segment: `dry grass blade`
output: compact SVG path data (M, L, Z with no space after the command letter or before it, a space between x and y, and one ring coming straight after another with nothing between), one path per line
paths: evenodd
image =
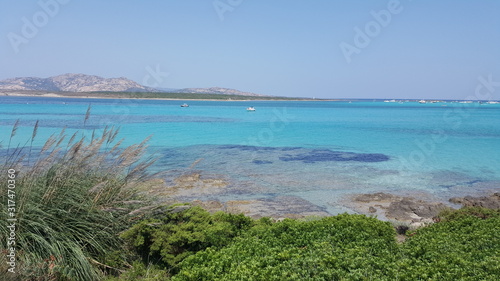
M144 202L145 201L137 200L130 200L126 201L118 202L126 205L135 204L140 204Z
M127 214L131 216L134 215L140 214L152 209L156 207L157 206L152 205L150 206L148 206L142 207L138 209L134 210Z
M107 212L128 212L129 210L130 209L119 207L105 207L107 208L103 208L100 210Z
M108 144L114 141L114 140L118 134L119 133L119 129L114 129L114 132L111 134L110 134L108 138L107 143Z
M28 165L31 159L31 154L34 140L37 134L39 124L39 120L37 120L33 129L32 135L30 143L29 151L28 156Z
M59 139L55 146L58 147L59 147L62 142L63 142L66 137L66 135L62 135L64 136L59 137Z
M67 145L68 148L73 142L76 137L76 136L78 133L78 131L74 133L71 137Z
M106 125L103 131L102 136L104 138L106 138L108 136L110 129L109 130L108 125Z
M36 137L39 125L39 120L37 120L34 127L32 135L31 141L32 143L35 138Z
M7 149L7 154L9 154L9 152L11 144L12 139L16 134L19 124L19 118L15 123L12 129Z
M83 136L80 140L71 147L69 152L68 153L70 156L70 160L74 159L78 154L83 145L84 139L84 137Z
M66 137L65 133L66 129L66 127L64 127L61 131L58 137L59 141L57 142L56 147L57 147L63 142Z
M136 161L137 158L142 154L142 150L138 147L135 145L125 148L119 157L120 162L119 167L125 167L129 166Z
M126 271L124 270L123 270L113 267L110 266L99 262L94 259L89 259L91 262L95 264L103 267L108 269L112 269L123 273L124 272Z
M66 125L61 131L59 134L59 138L61 138L64 134L65 136L66 129Z
M146 177L147 173L146 172L147 168L149 168L156 160L157 159L153 159L149 161L142 162L134 167L134 169L127 174L126 179L128 181L133 180L131 179L141 180Z
M111 149L109 152L111 154L115 152L121 145L123 143L124 139L123 138L117 142Z
M89 104L89 105L86 112L84 120L84 125L85 127L86 123L90 116L91 110L91 104Z
M95 193L101 191L103 187L107 184L107 181L103 181L105 182L101 182L97 184L90 189L89 188L89 193Z
M59 148L55 148L49 155L45 156L41 159L38 160L38 161L33 168L33 174L41 174L43 170L54 165L54 162L57 160L59 153L62 150Z
M52 134L47 140L41 150L41 154L42 153L46 151L52 147L56 142L56 139Z
M19 119L17 120L16 121L13 127L11 132L11 136L9 137L13 138L16 134L17 130L19 126L19 121L20 123Z

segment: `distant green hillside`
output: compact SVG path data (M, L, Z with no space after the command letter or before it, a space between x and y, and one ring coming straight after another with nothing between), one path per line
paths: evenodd
M9 90L1 92L0 95L8 95L34 96L55 97L59 96L63 97L82 98L119 98L142 99L167 99L190 100L315 100L317 99L290 97L266 96L260 96L220 94L194 93L178 93L156 92L71 92L43 91L21 90Z
M148 98L181 99L199 99L222 100L312 100L305 98L279 97L271 96L251 96L237 95L215 94L184 93L163 93L141 92L95 92L87 94L92 96L97 95L103 97L110 96L108 97L127 98Z

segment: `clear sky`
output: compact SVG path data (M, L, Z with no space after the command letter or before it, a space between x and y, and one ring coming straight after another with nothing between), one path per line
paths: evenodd
M207 87L219 86L268 95L328 98L434 98L463 99L473 94L479 82L478 77L491 75L497 92L492 92L495 99L500 99L500 0L443 1L429 0L364 0L169 0L130 1L126 0L0 0L0 79L25 76L46 77L67 73L82 73L110 77L127 77L141 84L166 88Z

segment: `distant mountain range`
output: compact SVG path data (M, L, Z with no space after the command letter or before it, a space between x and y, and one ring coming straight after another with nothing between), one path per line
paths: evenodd
M133 81L123 77L117 78L105 78L93 75L75 74L65 74L47 78L29 77L25 77L13 78L0 81L0 90L43 91L68 92L97 92L101 91L118 92L158 92L158 90L153 88L143 86Z
M219 87L203 88L167 89L160 89L143 86L129 79L123 77L117 78L105 78L93 75L77 74L64 74L47 78L29 77L22 77L0 80L0 91L36 91L59 92L166 92L187 93L210 94L245 95L246 96L264 96L257 94Z
M176 90L171 90L171 92L184 93L188 93L209 94L218 94L233 95L254 96L263 96L263 95L247 92L243 92L238 90L225 88L217 87L212 87L208 88L187 88Z

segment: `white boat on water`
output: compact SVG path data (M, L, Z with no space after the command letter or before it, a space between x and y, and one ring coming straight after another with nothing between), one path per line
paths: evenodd
M420 99L419 103L423 104L428 102L425 100L421 100Z
M255 111L257 110L253 107L249 107L245 110L250 111Z
M180 106L182 107L189 107L189 105L185 103Z

